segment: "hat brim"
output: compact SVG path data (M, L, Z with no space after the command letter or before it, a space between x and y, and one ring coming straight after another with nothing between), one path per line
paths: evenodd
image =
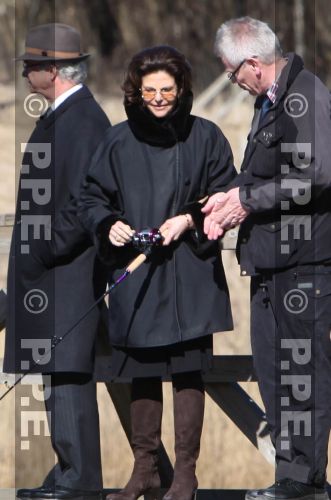
M14 61L29 61L46 62L44 63L51 62L60 62L69 61L67 62L76 61L81 61L90 57L90 54L86 53L82 54L79 56L71 58L63 58L51 57L39 55L37 55L29 53L25 53L15 58L14 57Z

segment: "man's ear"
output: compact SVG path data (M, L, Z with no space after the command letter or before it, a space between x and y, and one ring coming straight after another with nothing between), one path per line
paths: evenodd
M58 73L58 70L56 66L55 65L51 65L46 69L50 72L51 76L51 80L54 81Z
M247 64L249 64L254 72L255 72L256 76L259 77L261 76L261 67L260 62L257 58L253 57L250 58L246 60Z

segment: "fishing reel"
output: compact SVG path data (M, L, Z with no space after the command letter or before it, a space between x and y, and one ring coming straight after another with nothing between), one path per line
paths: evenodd
M134 247L138 250L143 253L151 251L153 247L162 245L163 237L160 232L159 229L155 228L152 229L148 228L135 233L132 238L132 243Z

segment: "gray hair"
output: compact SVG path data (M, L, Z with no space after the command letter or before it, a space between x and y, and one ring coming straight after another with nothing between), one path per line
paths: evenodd
M63 62L55 64L57 65L59 78L62 80L68 80L73 82L76 84L83 83L87 77L87 67L85 62L72 63L70 64Z
M221 25L216 34L215 44L214 48L216 56L227 60L232 66L237 66L244 60L254 56L258 58L263 64L271 64L282 57L282 51L280 45L279 39L267 24L256 19L247 16L229 20Z

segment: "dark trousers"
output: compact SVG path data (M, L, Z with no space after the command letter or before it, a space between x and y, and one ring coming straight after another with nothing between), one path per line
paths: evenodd
M68 488L84 490L102 490L102 478L100 448L99 419L96 395L96 385L91 375L73 373L75 374L55 374L43 378L47 386L51 377L51 395L46 399L45 404L48 415L52 446L57 456L58 462L45 479L44 486L53 488L55 486L64 486Z
M272 438L276 451L276 479L290 478L308 484L324 485L326 477L327 455L331 418L331 268L326 266L301 266L293 269L263 276L253 277L251 281L251 339L254 364Z

